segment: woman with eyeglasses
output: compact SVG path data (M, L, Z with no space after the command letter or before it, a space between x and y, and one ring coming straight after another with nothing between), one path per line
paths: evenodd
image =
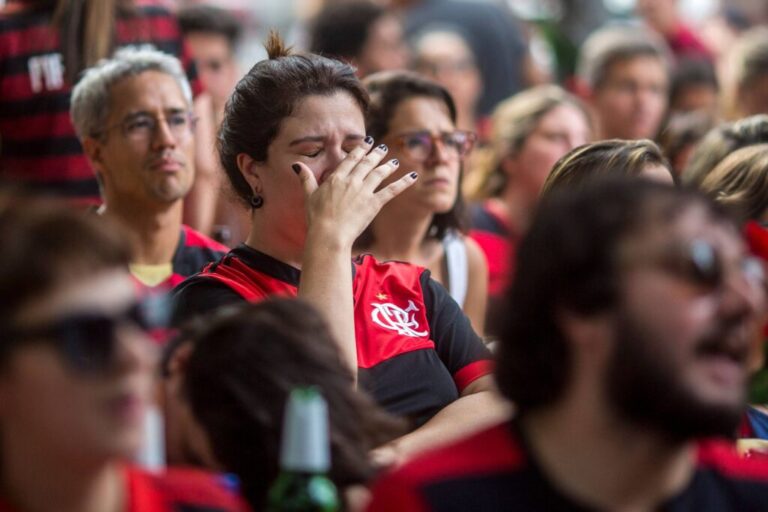
M367 255L350 262L353 243L385 203L417 182L418 173L410 170L393 181L384 181L401 166L388 155L388 146L366 135L365 116L369 96L348 64L311 54L291 54L275 34L267 42L268 59L256 64L238 84L228 104L218 139L221 159L234 190L251 211L252 226L246 242L175 289L175 321L199 317L228 304L260 300L273 295L300 296L325 315L344 362L359 387L366 391L387 411L408 420L412 431L377 453L386 460L405 456L498 418L505 412L491 391L490 355L458 306L423 268L403 263L382 263Z
M476 134L456 129L456 107L449 93L437 83L413 73L397 71L374 74L363 82L371 97L366 123L368 134L390 147L388 156L399 160L399 168L385 182L394 181L409 172L417 172L420 177L416 183L385 205L355 244L355 252L372 254L379 260L407 261L428 268L433 279L443 285L471 321L476 332L483 334L487 289L487 264L478 244L462 235L464 204L460 192L462 159L471 151Z
M155 474L146 472L129 463L141 446L145 412L150 401L154 369L153 347L146 333L145 308L137 302L135 286L128 271L129 247L124 234L105 220L46 203L28 203L0 197L0 291L3 306L0 310L0 508L5 512L55 511L60 512L169 512L182 509L225 511L246 510L214 477L196 471L176 470Z

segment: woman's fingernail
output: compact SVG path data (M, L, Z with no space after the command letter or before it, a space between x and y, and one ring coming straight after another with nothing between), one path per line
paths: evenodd
M378 149L382 151L387 151L387 146L384 144L380 144L377 149Z
M416 179L418 177L418 173L416 172L412 172L408 175L413 179Z
M371 145L372 144L374 140L372 136L367 136L364 138L364 142L369 145Z
M291 167L293 171L297 174L299 174L301 170L301 168L299 164L293 164Z
M392 165L397 166L399 165L399 160L397 159L392 159L391 162Z

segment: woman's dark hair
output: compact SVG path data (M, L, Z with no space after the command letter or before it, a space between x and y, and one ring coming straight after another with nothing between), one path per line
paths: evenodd
M515 273L505 306L497 355L496 376L499 390L514 403L520 415L555 403L565 391L569 381L572 362L570 344L562 330L559 315L566 311L586 318L619 307L620 252L640 234L669 224L690 208L701 206L714 221L734 226L724 212L700 193L625 176L616 176L589 183L575 190L562 189L543 199L532 225L517 250Z
M3 290L0 311L0 326L12 323L18 312L32 301L42 297L51 290L65 282L103 270L118 268L128 269L130 250L126 235L108 220L89 213L75 211L60 204L39 199L26 199L3 193L0 197L0 290Z
M555 163L542 188L541 197L543 198L557 190L564 189L573 190L581 187L597 178L604 178L611 175L640 176L648 165L664 166L672 174L669 164L659 148L654 142L646 139L627 141L629 140L610 139L577 147L566 154Z
M356 77L352 67L339 61L311 54L292 54L277 34L272 32L266 44L268 59L256 63L239 82L226 105L224 117L218 136L218 148L222 165L236 194L247 206L253 192L238 168L237 156L244 152L258 162L266 161L269 147L277 134L283 119L291 115L299 103L305 98L312 95L330 96L341 91L348 93L365 113L368 105L368 95Z
M404 71L383 71L367 77L363 82L370 96L370 103L366 120L366 132L376 140L381 140L389 133L391 121L397 109L402 102L414 98L436 99L445 105L452 123L455 124L457 115L455 104L450 94L445 88L433 81L412 72ZM463 230L464 226L463 218L465 207L460 191L453 206L448 212L435 214L427 232L428 237L442 240L449 230ZM369 247L373 242L373 233L368 228L358 239L357 244L361 247Z
M359 57L368 39L371 28L379 19L388 12L385 8L370 1L355 1L326 6L319 13L313 22L311 28L309 50L314 53L346 61Z
M278 473L279 450L284 408L289 392L297 387L316 386L327 401L330 419L331 463L330 478L340 487L365 483L374 474L367 452L400 434L396 423L368 398L355 390L352 377L344 367L328 328L318 312L307 304L295 299L271 299L226 312L192 340L194 347L186 368L184 385L194 415L207 433L214 455L222 466L239 477L244 494L255 510L263 509L267 489Z

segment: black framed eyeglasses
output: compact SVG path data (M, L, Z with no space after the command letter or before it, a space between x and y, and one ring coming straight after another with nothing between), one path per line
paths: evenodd
M440 143L447 154L457 158L464 158L472 149L476 140L476 134L468 131L459 130L442 132L435 134L425 130L401 134L395 137L398 143L406 154L411 158L418 161L424 161L430 158L434 153L436 144Z
M43 325L25 327L11 326L0 327L0 346L5 351L10 351L14 347L24 343L47 343L53 345L69 368L82 375L94 375L106 372L113 365L118 339L118 330L121 326L128 325L146 331L163 326L165 322L166 298L152 297L142 301L133 303L123 310L113 313L87 311L70 313Z
M127 139L136 142L144 142L149 140L156 135L159 126L161 122L165 122L173 136L180 141L192 135L197 122L197 117L190 111L171 111L161 118L156 117L147 113L138 113L132 114L120 121L106 127L95 134L97 136L101 136L114 129L119 127L123 136Z

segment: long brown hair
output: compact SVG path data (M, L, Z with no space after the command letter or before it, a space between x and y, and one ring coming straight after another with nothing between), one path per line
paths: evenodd
M115 44L115 30L116 18L119 11L132 12L133 2L129 0L57 0L51 24L58 29L66 76L70 83L75 83L79 74L82 70L95 64L101 59L108 57L113 51Z

